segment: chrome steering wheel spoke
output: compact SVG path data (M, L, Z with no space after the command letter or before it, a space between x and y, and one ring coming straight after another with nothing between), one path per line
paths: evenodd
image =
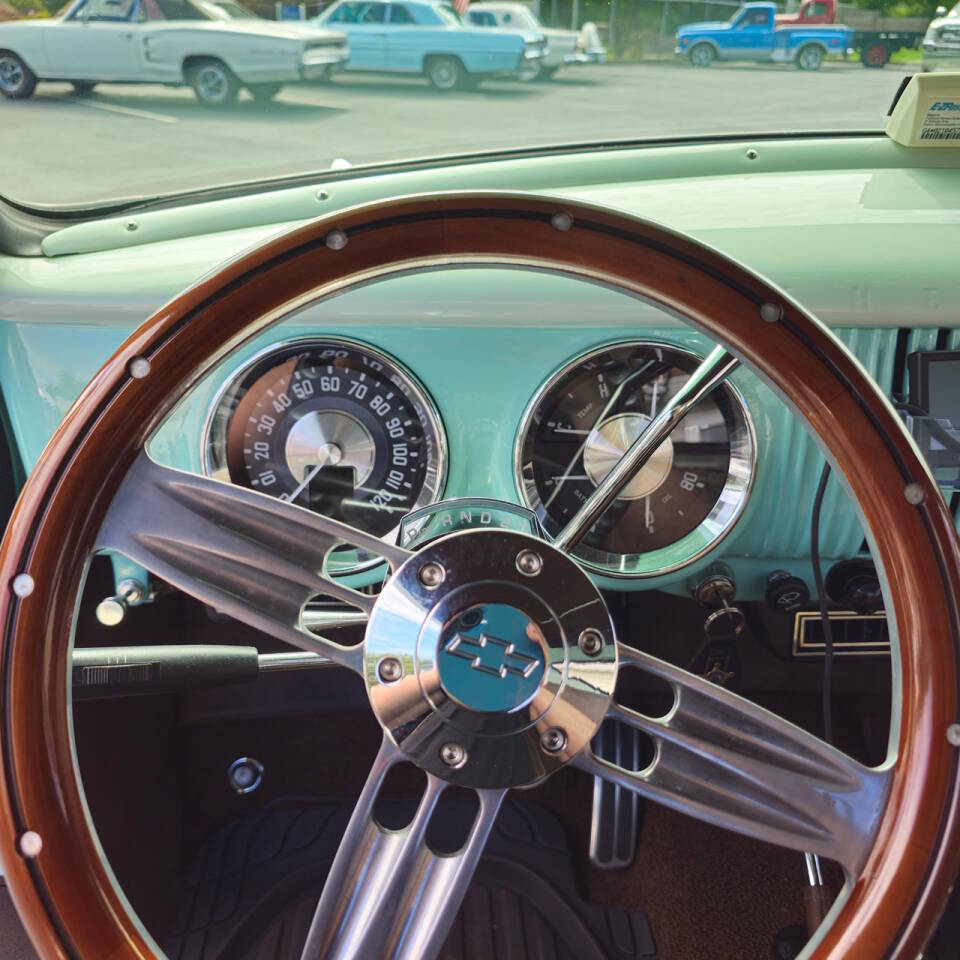
M643 771L628 770L584 750L572 763L592 775L599 776L674 809L741 834L803 852L811 852L838 862L849 875L856 875L868 853L884 807L891 779L888 767L867 768L820 739L738 695L623 643L618 645L621 667L640 668L671 684L675 699L672 708L663 717L650 717L612 702L608 715L645 733L655 742L655 758Z
M387 830L374 818L374 804L388 770L404 757L386 735L329 872L300 960L422 960L438 954L460 907L506 791L498 789L478 789L479 809L464 846L453 855L434 854L426 844L426 831L446 783L430 773L412 822L400 830Z
M257 492L161 466L142 451L119 488L98 535L95 549L117 551L179 589L222 612L296 647L322 655L362 673L362 650L326 639L306 628L302 615L305 602L318 595L334 596L369 615L375 600L327 576L324 565L331 549L344 543L383 557L395 570L411 553L334 520Z
M684 417L705 397L725 380L739 366L739 361L719 345L713 349L616 462L608 474L554 539L552 544L559 550L570 552L590 530L607 509L634 478Z

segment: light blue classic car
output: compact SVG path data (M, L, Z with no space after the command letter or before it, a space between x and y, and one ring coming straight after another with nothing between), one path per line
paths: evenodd
M401 2L381 2L377 0L340 0L314 21L319 26L332 27L347 34L351 47L351 56L346 68L353 71L423 74L436 89L446 91L478 83L482 78L493 75L524 75L537 65L548 50L543 33L483 29L466 26L450 5L422 0L405 0Z

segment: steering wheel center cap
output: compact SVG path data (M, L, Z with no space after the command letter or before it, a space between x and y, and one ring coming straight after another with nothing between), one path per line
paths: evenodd
M533 699L542 682L547 658L545 638L537 624L517 608L501 602L471 606L452 622L442 633L437 657L442 688L448 696L469 710L480 712L512 712L523 708Z
M381 725L409 759L427 771L455 783L480 788L523 786L540 781L587 746L605 717L617 676L617 651L611 619L597 587L572 559L541 540L515 532L485 529L458 532L431 543L404 563L384 586L370 618L364 642L365 676L371 704Z

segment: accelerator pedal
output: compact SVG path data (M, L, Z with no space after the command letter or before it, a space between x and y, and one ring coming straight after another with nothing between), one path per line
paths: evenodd
M625 869L631 865L636 855L639 807L639 797L635 793L599 777L594 777L594 785L589 854L592 865L601 869ZM594 755L631 771L643 768L647 744L640 731L614 720L606 720L591 745Z

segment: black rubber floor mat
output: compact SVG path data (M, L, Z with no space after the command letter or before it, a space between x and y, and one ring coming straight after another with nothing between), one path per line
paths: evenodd
M236 820L223 827L199 850L186 879L186 888L175 927L164 948L170 960L297 960L327 871L350 814L349 807L337 804L286 803L273 805L263 815ZM646 915L642 910L607 909L584 902L577 892L572 855L562 826L550 812L536 805L511 801L504 806L442 954L443 960L655 960L656 954Z

